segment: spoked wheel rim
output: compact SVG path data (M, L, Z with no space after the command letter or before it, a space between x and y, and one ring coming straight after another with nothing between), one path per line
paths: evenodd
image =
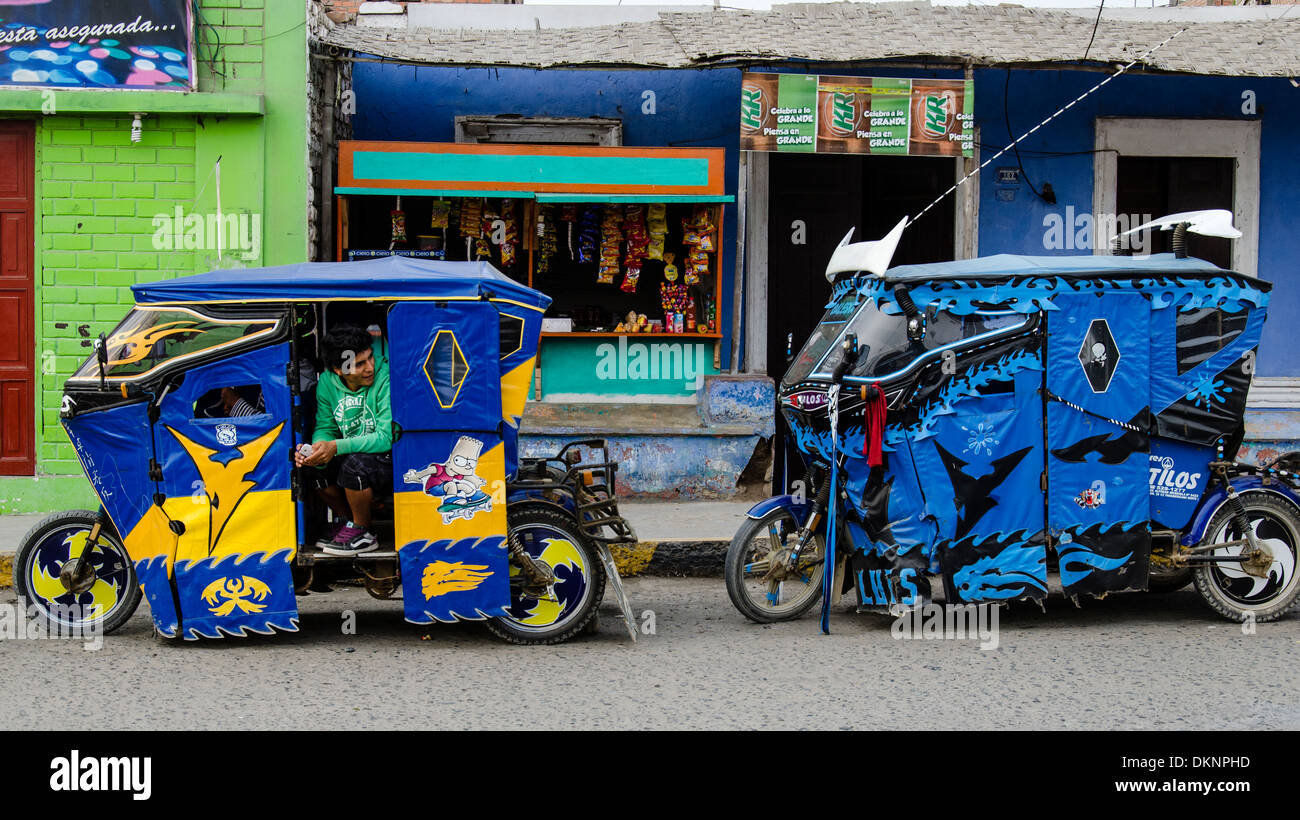
M1249 509L1247 518L1257 540L1271 551L1274 559L1264 578L1248 574L1239 565L1226 563L1212 565L1209 569L1210 578L1225 598L1244 609L1263 608L1291 590L1298 581L1296 571L1296 556L1300 535L1293 522L1266 509ZM1214 535L1213 542L1236 540L1245 538L1233 520L1229 519ZM1243 545L1221 547L1211 553L1215 556L1237 556L1249 547Z
M755 533L743 547L742 588L749 601L758 609L777 617L802 610L809 599L820 594L824 570L824 547L822 537L815 534L800 557L798 566L794 572L781 567L793 547L797 544L799 524L790 513L769 520L766 528Z
M127 600L131 581L130 562L125 550L108 532L101 531L97 544L89 554L85 553L90 527L83 524L69 523L46 532L31 553L25 565L18 570L23 573L29 605L35 606L49 622L76 629L93 628L105 622L116 608ZM67 562L80 556L88 561L93 573L71 591L60 580L60 571Z
M593 590L592 575L594 568L590 566L585 551L574 544L572 535L558 528L544 524L530 524L514 530L511 537L517 538L528 555L554 574L555 580L543 590L530 595L520 576L523 571L512 563L510 567L511 587L511 602L506 613L514 628L528 632L547 632L562 628L584 611Z

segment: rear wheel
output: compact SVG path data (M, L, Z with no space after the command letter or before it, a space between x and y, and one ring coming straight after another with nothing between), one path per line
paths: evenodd
M1289 502L1277 496L1248 491L1240 496L1249 526L1258 542L1267 547L1272 554L1273 561L1262 577L1247 573L1239 563L1204 564L1196 567L1193 572L1195 587L1210 607L1231 620L1264 622L1278 619L1294 608L1300 600L1300 575L1296 573L1297 548L1300 543L1300 512ZM1238 540L1245 537L1236 523L1230 506L1226 503L1211 519L1203 545ZM1217 556L1241 555L1249 547L1238 545L1219 548L1209 554Z
M559 510L540 505L523 504L508 509L509 536L513 544L517 544L552 578L545 584L530 583L522 569L512 559L510 567L511 602L506 615L486 621L487 628L502 639L521 645L560 643L581 632L596 616L598 606L602 598L606 579L599 557L570 516Z
M142 596L129 555L112 528L104 521L95 547L87 552L88 537L96 523L102 523L99 514L85 509L51 514L39 522L23 537L15 556L14 575L15 588L24 606L31 608L46 627L74 635L90 633L108 634L122 626L137 609ZM81 569L76 573L61 573L66 564L80 557Z

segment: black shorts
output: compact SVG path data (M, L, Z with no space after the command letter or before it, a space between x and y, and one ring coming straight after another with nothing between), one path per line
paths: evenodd
M352 453L337 457L323 467L307 468L302 472L305 485L320 489L332 485L355 490L373 489L380 493L392 492L392 465L391 452L381 453Z

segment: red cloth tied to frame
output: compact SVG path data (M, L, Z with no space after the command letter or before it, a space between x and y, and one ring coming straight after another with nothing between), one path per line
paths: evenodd
M863 454L867 459L870 468L883 465L883 434L886 423L887 404L885 395L878 382L863 388L866 402L863 415L864 423L864 437Z

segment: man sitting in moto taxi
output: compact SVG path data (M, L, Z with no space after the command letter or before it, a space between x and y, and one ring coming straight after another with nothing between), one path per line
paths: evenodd
M296 465L315 469L304 471L304 485L314 486L335 514L333 529L316 544L327 554L354 555L377 549L379 541L371 529L371 510L376 492L390 492L392 487L390 386L386 346L381 338L354 326L342 326L327 334L322 344L325 369L318 382L315 427L310 451L304 445L295 456Z

